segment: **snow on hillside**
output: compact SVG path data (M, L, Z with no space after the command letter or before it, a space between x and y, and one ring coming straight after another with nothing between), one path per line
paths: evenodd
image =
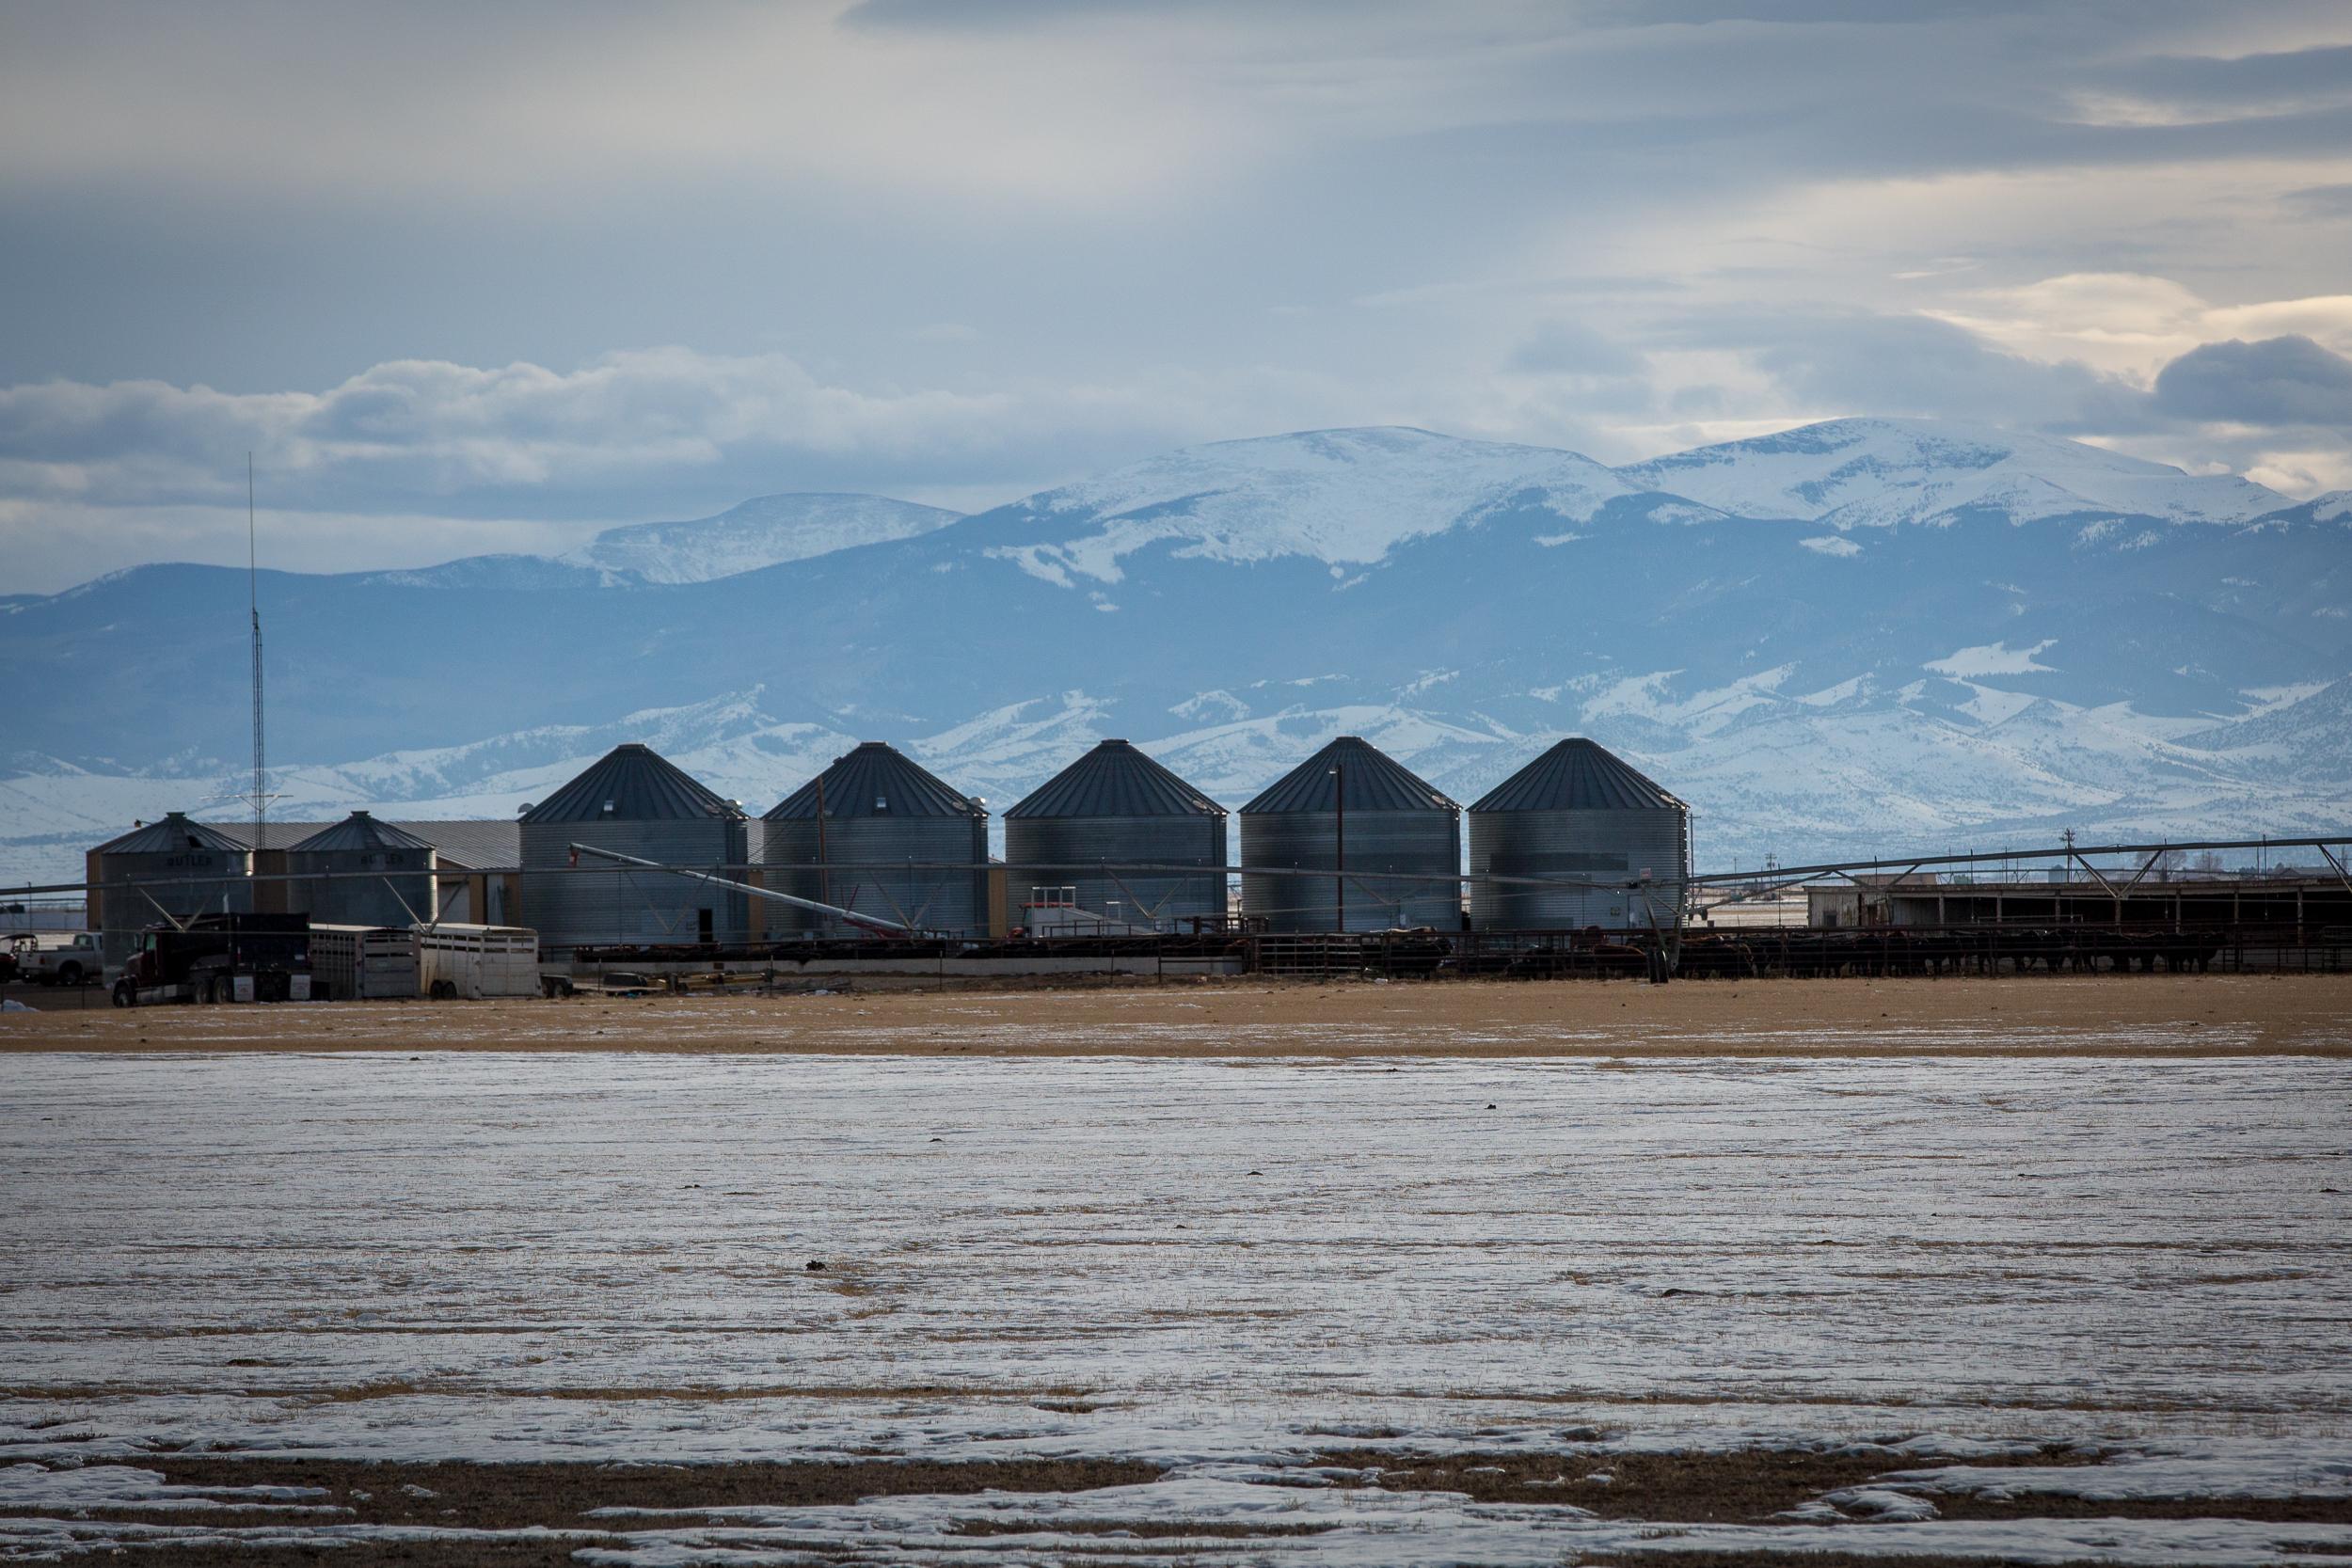
M636 579L612 571L545 557L516 554L500 554L462 558L432 566L380 571L362 575L359 580L369 585L415 589L479 589L533 592L560 589L628 587Z
M1628 483L1676 493L1740 515L1816 520L1841 529L1948 522L1970 511L2004 512L2013 523L2105 512L2184 522L2242 522L2291 505L2286 498L2236 475L2191 476L2176 468L2065 439L1946 421L1850 418L1671 455L1616 470Z
M2283 521L2300 518L2321 524L2332 523L2352 526L2352 488L2325 493L2296 505L2290 511L2280 515L2276 520Z
M2182 746L2226 754L2243 766L2260 768L2278 777L2303 779L2317 784L2332 784L2344 795L2343 757L2352 753L2352 675L2275 707L2266 707L2246 718L2182 736Z
M855 494L794 493L753 499L714 516L695 520L638 525L606 531L589 544L558 559L569 563L633 574L651 583L682 583L706 581L855 546L918 536L958 520L959 513L878 496Z
M1467 440L1407 428L1367 428L1313 432L1217 443L1175 451L1109 474L1045 492L983 515L991 531L1047 535L995 546L990 552L1066 587L1077 577L1106 583L1122 580L1120 559L1157 542L1176 541L1180 555L1237 562L1300 554L1339 568L1375 562L1404 540L1444 531L1506 511L1536 511L1576 525L1638 490L1596 462L1562 450ZM1696 520L1711 512L1668 501L1661 520Z

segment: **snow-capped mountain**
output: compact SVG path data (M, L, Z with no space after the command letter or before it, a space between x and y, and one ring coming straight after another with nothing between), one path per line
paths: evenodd
M2335 525L2352 530L2352 490L2338 490L2323 494L2268 515L2263 521L2283 525L2298 522Z
M1949 521L1989 513L2017 522L2103 515L2180 522L2244 522L2292 504L2287 498L2236 475L2193 476L2174 467L2058 438L1939 420L1847 419L1676 454L1616 470L1627 482L1689 496L1718 509L1744 516L1803 518L1841 530Z
M568 564L635 576L645 582L668 584L701 582L856 546L919 536L957 521L958 513L879 496L858 494L796 493L755 498L714 516L691 521L642 524L605 531L587 545L556 559Z
M1057 585L1118 583L1123 558L1162 544L1186 557L1237 562L1300 555L1340 571L1377 563L1400 545L1512 513L1546 519L1564 531L1611 511L1679 521L1718 515L1674 497L1651 495L1581 454L1550 449L1458 439L1407 427L1323 431L1225 442L1180 451L1089 481L1047 491L981 515L981 526L1000 540L989 552Z
M1363 733L1460 799L1472 799L1560 734L1590 734L1698 807L1703 860L1996 844L2016 834L2344 829L2352 778L2344 691L2352 665L2352 562L2339 499L2248 513L2254 485L2194 478L2068 443L1874 420L1843 422L1613 472L1574 453L1396 430L1319 432L1192 449L904 537L710 576L739 556L678 548L563 562L487 557L419 573L262 577L279 812L317 816L366 801L411 816L506 814L622 737L645 739L755 810L773 802L855 738L896 740L965 790L1009 804L1099 737L1125 736L1235 805L1335 734ZM0 663L71 673L81 701L12 709L0 768L0 882L71 869L80 849L130 819L230 795L246 743L246 574L199 567L140 567L55 595L0 602ZM1939 526L1836 529L1868 509ZM1769 499L1818 481L1809 514Z

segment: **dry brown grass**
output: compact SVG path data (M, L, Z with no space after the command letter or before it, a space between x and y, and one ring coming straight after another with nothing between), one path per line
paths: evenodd
M69 1010L0 1016L0 1052L505 1051L1159 1056L1597 1056L1600 1057L2141 1054L2150 1056L2352 1055L2352 976L2129 975L1864 980L1687 981L1658 988L1633 982L1288 984L1256 981L1140 983L1106 989L909 991L770 998L733 996L460 1004L396 1004Z

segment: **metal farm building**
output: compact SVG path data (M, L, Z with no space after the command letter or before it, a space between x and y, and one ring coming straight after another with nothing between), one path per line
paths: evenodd
M98 883L135 882L153 886L110 887L93 895L92 924L100 929L106 963L120 964L136 945L140 933L151 924L217 912L249 912L253 910L252 858L244 844L222 830L191 820L184 813L172 812L158 821L139 826L88 851L90 879Z
M1342 736L1240 809L1244 913L1263 920L1274 932L1360 931L1419 927L1459 929L1461 847L1458 804L1359 737ZM1291 869L1348 872L1347 877L1281 875Z
M1084 911L1170 930L1188 916L1222 919L1226 911L1226 881L1221 868L1196 876L1114 869L1121 865L1193 865L1220 868L1227 863L1227 813L1197 789L1122 738L1104 740L1005 813L1008 874L1016 906L1032 886L1075 887L1075 904Z
M1469 811L1471 925L1478 930L1671 927L1676 922L1689 868L1689 812L1685 803L1590 739L1571 738L1559 742L1473 804ZM1571 882L1618 885L1567 885L1550 888L1486 880L1489 878L1559 878Z
M869 741L857 746L764 816L763 885L776 891L929 931L985 937L989 927L987 811L885 743ZM870 928L780 904L766 911L771 931L852 935Z
M309 914L313 924L402 927L436 918L437 854L432 843L361 811L355 811L343 821L330 825L290 846L286 850L287 909Z
M613 944L739 943L748 939L747 895L707 883L581 856L574 869L571 844L592 845L664 864L679 865L739 879L749 859L747 816L737 803L721 798L644 745L632 743L615 749L520 817L522 925L537 930L543 949Z

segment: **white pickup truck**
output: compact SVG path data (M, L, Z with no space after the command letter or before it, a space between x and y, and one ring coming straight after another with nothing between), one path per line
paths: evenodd
M19 978L32 984L74 986L101 982L103 974L103 958L97 933L86 932L24 933L11 938L10 947L17 961Z

